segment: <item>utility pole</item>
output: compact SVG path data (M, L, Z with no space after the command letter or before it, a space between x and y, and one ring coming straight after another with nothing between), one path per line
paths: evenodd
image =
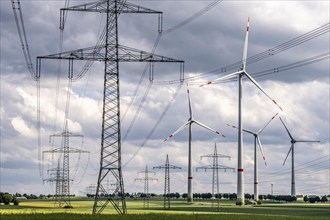
M205 155L201 156L201 160L204 157L213 158L213 163L214 164L205 166L197 167L196 170L197 171L200 169L204 169L205 171L209 169L213 170L212 181L212 198L217 201L217 210L219 210L219 199L216 200L216 196L215 195L219 196L219 177L218 172L219 170L223 170L226 172L227 170L231 170L235 171L235 169L227 166L219 165L218 162L218 158L226 158L230 159L232 157L225 155L219 154L217 153L217 149L216 142L214 148L214 153L212 154ZM213 206L215 206L214 202L212 202L212 208L216 208Z
M61 179L55 183L57 184L61 183L61 186L56 186L56 193L59 193L55 196L58 201L59 207L61 207L65 204L67 206L71 206L70 195L70 180L70 166L70 153L89 153L89 151L85 151L73 148L70 147L70 143L69 139L74 137L78 137L83 138L83 135L77 134L72 133L68 131L68 125L66 120L64 130L62 133L56 134L50 136L50 142L52 142L52 138L58 137L62 138L62 142L61 140L62 145L61 147L56 149L47 151L43 151L43 154L48 153L54 154L56 153L63 154L63 160L62 173L61 171L58 178ZM60 194L59 191L58 190L60 187ZM59 169L59 164L58 167Z
M170 169L180 169L182 168L177 166L171 165L169 163L168 153L166 156L166 160L165 165L157 166L153 167L153 169L165 169L165 176L164 193L164 209L169 209L170 207Z
M146 175L145 176L144 178L136 178L135 181L139 180L142 181L144 180L144 209L149 209L149 196L150 198L149 191L149 181L158 181L158 179L153 178L149 177L149 173L156 174L155 172L149 172L148 169L147 164L146 167L145 171L138 172L138 173L142 173Z
M97 61L103 61L105 66L104 74L103 110L102 115L101 149L100 166L93 209L93 214L100 214L107 206L110 203L119 214L127 214L121 163L121 140L119 78L119 62L150 62L150 70L149 80L153 81L153 62L163 62L180 63L180 81L183 82L184 75L183 70L184 61L174 59L120 45L118 39L118 21L119 15L124 13L147 14L158 14L158 32L162 33L162 12L157 11L126 2L126 0L100 0L100 1L88 3L76 6L61 9L61 17L60 28L64 30L64 11L70 11L91 12L106 13L105 42L99 45L52 55L37 57L37 67L36 78L40 79L41 65L41 59L60 59L69 61L69 68L73 69L73 61L79 61L86 60L90 62ZM108 192L104 186L104 181L108 176L117 183L117 187L112 193ZM105 197L100 195L106 195Z

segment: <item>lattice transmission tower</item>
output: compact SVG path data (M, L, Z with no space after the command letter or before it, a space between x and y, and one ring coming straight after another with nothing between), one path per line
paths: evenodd
M93 210L93 214L101 213L110 203L119 214L123 214L127 213L123 180L121 162L121 141L120 118L119 69L119 62L149 62L151 68L149 79L153 81L153 72L152 63L157 62L165 62L180 63L180 80L182 83L184 75L183 70L184 61L178 60L155 54L124 46L118 44L118 23L119 15L124 13L147 14L158 14L158 30L161 34L162 28L162 12L149 9L144 7L129 3L124 0L101 0L94 2L88 3L61 9L60 18L60 29L64 29L65 13L67 11L94 12L106 14L105 37L105 41L101 44L94 46L50 55L37 57L37 65L36 78L40 78L41 64L41 59L60 59L69 61L69 70L73 70L73 61L78 61L87 60L88 62L99 61L104 62L104 80L103 103L102 120L101 149L100 168L98 177ZM104 186L104 180L109 176L113 182L117 182L115 191L108 192Z
M58 162L57 167L50 169L46 170L49 174L49 178L43 179L43 182L48 182L52 184L55 183L55 196L54 194L55 205L56 207L56 205L60 207L62 206L61 203L60 195L61 193L61 188L63 180L62 171L60 164L60 159L58 159Z
M71 206L70 193L70 182L72 182L72 179L70 179L70 154L75 153L81 154L82 153L89 153L89 151L80 150L75 148L70 147L70 138L83 138L84 136L80 134L73 133L68 131L68 125L66 120L65 126L63 132L58 134L50 135L50 142L54 141L53 138L61 138L61 147L53 150L43 151L43 155L48 153L53 154L59 154L63 156L63 163L62 168L60 173L58 170L60 166L59 164L56 173L56 203L61 207L64 205Z
M235 171L235 168L227 167L229 166L219 165L218 162L218 158L226 158L230 159L231 157L226 155L220 154L217 153L217 149L216 142L214 148L214 153L212 154L205 155L201 156L201 160L204 157L213 158L213 163L214 164L205 166L197 167L196 170L197 171L200 169L204 169L205 171L209 169L210 169L213 171L212 180L212 197L214 200L212 201L218 201L218 199L216 199L216 195L219 196L219 176L218 172L219 170L223 170L225 171L230 170ZM219 202L216 203L217 204L216 208L215 206L215 202L212 202L212 208L215 208L219 209Z
M169 163L169 158L167 153L166 158L166 160L165 165L157 166L153 167L153 169L165 169L165 175L164 192L164 209L169 209L170 207L170 169L180 169L182 168L177 166L171 165Z
M140 181L144 181L144 209L149 209L149 196L150 198L149 191L149 181L158 181L158 179L149 177L149 174L155 174L157 173L148 171L148 166L146 165L145 171L137 172L144 174L144 178L136 178L135 181L139 180Z

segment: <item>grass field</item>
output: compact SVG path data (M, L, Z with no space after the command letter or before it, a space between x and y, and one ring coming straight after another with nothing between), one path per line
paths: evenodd
M188 204L182 200L177 200L171 201L171 210L163 210L163 200L154 199L150 201L149 210L143 209L143 201L139 200L127 200L128 215L117 215L111 206L100 215L91 215L93 201L77 200L73 200L71 203L74 208L70 209L59 208L54 206L54 202L50 200L45 200L25 201L21 202L19 206L8 206L0 205L0 220L42 220L46 219L53 220L102 220L106 219L127 220L187 220L209 220L213 219L230 220L283 220L293 219L300 220L314 219L319 220L330 220L330 203L323 204L287 203L283 204L267 203L256 206L247 206L241 207L237 206L231 201L221 201L219 212L214 212L209 201L197 201L192 204Z

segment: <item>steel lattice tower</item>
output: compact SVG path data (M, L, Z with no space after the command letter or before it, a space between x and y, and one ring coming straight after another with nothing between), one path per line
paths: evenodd
M43 154L46 153L56 154L55 153L63 154L63 162L62 171L57 178L61 179L61 181L57 181L56 184L61 183L60 186L56 186L56 193L58 193L60 187L60 192L57 196L57 200L59 205L59 207L61 207L65 204L66 205L71 206L70 195L70 182L72 181L70 178L70 153L89 153L89 151L85 151L73 148L70 147L70 141L69 139L74 137L83 138L84 136L80 134L77 134L69 132L68 129L67 121L66 121L64 130L63 132L58 134L50 135L50 142L51 142L53 138L57 137L62 138L62 146L59 148L52 150L47 151L43 151Z
M44 179L43 178L43 182L48 182L52 183L55 182L55 196L54 194L55 206L57 203L60 208L62 206L61 201L60 195L61 193L61 187L63 180L61 172L62 170L60 164L60 159L58 159L58 163L57 167L47 170L49 174L50 178Z
M199 167L196 168L196 171L200 170L198 169L203 169L206 171L207 169L211 169L213 171L212 180L212 196L215 200L215 195L219 195L219 176L218 171L221 170L225 170L225 173L227 170L231 170L235 171L235 168L232 168L227 166L219 165L218 162L218 158L226 158L230 159L232 157L225 155L219 154L217 153L217 149L216 142L214 148L214 152L213 154L205 155L201 156L201 160L204 156L205 157L213 158L213 163L211 167L211 165ZM212 204L212 208L216 208L213 206L215 206L214 201ZM216 207L219 208L219 206Z
M61 9L61 16L60 29L64 29L64 11L76 11L106 13L107 17L106 22L106 39L104 44L66 52L44 56L37 57L37 66L36 79L40 78L41 64L41 59L60 59L69 61L69 69L73 69L73 60L82 61L82 60L95 61L103 61L105 65L104 74L103 108L102 119L101 148L100 168L97 183L95 199L93 209L93 214L101 213L107 206L110 203L119 214L127 214L121 163L121 138L120 123L119 62L149 62L150 64L154 62L167 62L180 63L180 80L182 83L184 77L183 68L184 61L174 59L124 46L118 44L118 18L121 13L138 13L159 14L158 24L159 24L158 30L161 34L162 18L162 12L149 9L129 3L124 0L101 0L99 1ZM110 177L116 184L116 189L112 192L108 192L104 186L105 177ZM153 68L151 68L150 79L153 80Z
M144 181L144 209L149 209L149 196L150 198L149 191L149 181L158 181L158 179L153 178L149 177L150 172L151 173L155 174L157 173L148 171L148 166L146 165L145 171L144 171L138 173L142 173L146 175L145 176L144 178L136 178L135 181L140 180L140 181Z
M169 163L168 153L166 156L166 160L165 165L157 166L153 167L153 169L165 169L165 175L164 192L164 209L169 209L170 207L170 169L180 169L182 168L177 166L171 165Z

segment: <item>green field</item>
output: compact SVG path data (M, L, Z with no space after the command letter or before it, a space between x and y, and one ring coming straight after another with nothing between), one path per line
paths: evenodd
M0 205L0 220L41 220L45 219L56 220L102 220L106 219L127 220L168 220L209 220L213 219L232 220L247 220L251 219L256 220L285 220L290 219L305 220L309 219L330 220L330 204L288 203L281 204L271 203L266 203L256 206L248 206L240 207L235 205L234 202L225 200L220 202L220 210L216 212L212 209L210 201L204 200L197 201L191 205L182 200L175 200L171 201L171 210L163 210L163 201L159 199L150 199L149 209L143 209L143 201L139 200L127 200L128 215L118 215L110 205L101 215L91 215L93 201L79 200L73 200L71 203L74 208L70 209L59 208L54 206L54 202L50 200L31 200L21 202L19 206L11 206Z

